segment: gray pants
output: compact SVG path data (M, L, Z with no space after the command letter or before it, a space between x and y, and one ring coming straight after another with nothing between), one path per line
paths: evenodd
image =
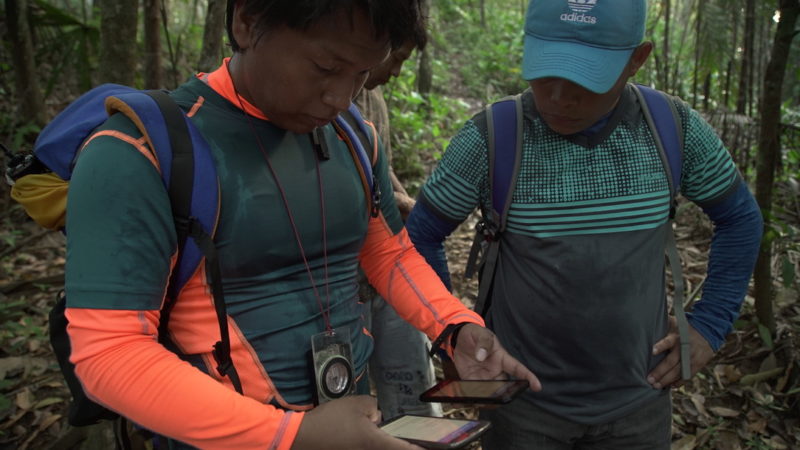
M426 352L430 342L427 337L401 318L392 306L376 293L366 302L367 326L374 339L374 349L369 361L370 377L376 388L379 407L385 421L402 414L432 415L441 416L442 410L439 404L419 402L419 395L435 383L432 361Z
M507 405L494 409L481 411L481 418L491 420L492 426L482 438L482 449L487 450L580 450L631 450L635 449L648 450L669 450L671 441L671 395L666 392L655 400L626 416L610 423L598 425L584 425L565 420L544 411L525 398L520 398Z

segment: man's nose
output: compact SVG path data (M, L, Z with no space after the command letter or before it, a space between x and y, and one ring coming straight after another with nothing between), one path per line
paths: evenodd
M354 80L343 79L332 82L324 92L321 100L327 105L335 109L337 113L347 110L357 90L356 85L353 81ZM358 85L359 89L362 86Z
M555 79L550 85L550 98L552 102L562 106L570 106L576 104L579 97L579 88L576 84L564 79Z

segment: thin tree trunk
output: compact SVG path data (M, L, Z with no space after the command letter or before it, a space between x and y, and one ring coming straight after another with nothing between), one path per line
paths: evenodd
M34 57L34 52L31 34L27 18L27 0L5 0L5 10L7 18L8 34L8 39L11 44L12 60L15 67L15 95L19 108L19 116L22 122L34 123L38 125L44 125L46 121L43 97L40 87Z
M136 44L138 9L138 0L99 0L101 22L100 29L100 49L99 78L102 83L117 83L131 86L134 84L137 67L136 62Z
M144 0L144 27L145 49L144 61L145 65L145 88L150 89L159 89L164 87L162 62L161 55L161 0Z
M692 88L692 107L696 109L698 96L699 74L701 67L700 57L701 55L701 35L703 20L703 9L704 1L696 2L697 8L697 12L695 22L695 45L694 66Z
M672 85L668 91L679 96L684 96L683 90L684 84L680 75L681 63L683 59L682 57L687 41L688 32L691 28L688 26L684 26L680 28L680 36L678 43L677 51L672 51L673 55L674 53L672 66L673 72L671 79ZM682 11L680 5L676 5L674 14L678 23L684 23L688 24L690 20L691 6L684 6Z
M417 90L421 95L426 96L432 91L432 81L433 77L432 70L432 60L431 53L433 45L428 44L420 55L417 77ZM429 17L430 13L430 0L423 0L421 4L422 8L423 17Z
M222 53L226 6L225 0L209 0L208 5L204 31L202 48L198 64L198 71L203 72L210 72L219 65L222 58Z
M671 4L671 0L664 0L665 15L664 20L664 27L663 52L663 75L662 86L664 90L669 90L669 81L670 63L669 59L670 43Z
M755 0L746 0L745 23L745 30L743 42L743 53L740 70L739 89L737 104L736 109L737 113L744 115L748 113L748 104L752 102L752 98L748 98L748 94L751 90L752 77L754 37L755 13Z
M780 153L780 112L782 87L792 39L797 34L794 30L800 11L800 0L779 0L780 18L776 31L769 61L765 72L761 110L759 137L759 154L757 159L756 198L761 209L764 213L765 230L769 228L775 170ZM756 314L760 323L767 327L775 335L775 321L772 305L772 283L771 266L772 254L771 243L767 238L762 243L755 269L754 277Z
M736 8L731 8L731 17L733 34L732 34L730 50L731 50L730 58L727 65L725 82L724 105L725 109L729 109L732 95L732 81L738 44L739 18L739 14Z

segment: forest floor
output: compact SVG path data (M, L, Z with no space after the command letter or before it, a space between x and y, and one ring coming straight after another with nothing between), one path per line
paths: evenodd
M29 220L18 206L3 203L8 197L4 191L0 201L1 223L0 238L0 449L78 449L111 448L109 427L72 428L66 424L66 409L69 397L49 345L47 315L63 285L64 241L60 233L43 231ZM774 340L763 339L754 325L752 298L747 299L737 326L725 345L708 366L687 385L673 392L674 408L673 449L797 449L800 436L800 306L795 282L794 289L775 285L778 293L774 306L778 332ZM677 233L689 293L695 297L703 277L710 225L690 206L679 214ZM467 304L474 302L476 283L463 281L463 270L472 236L472 221L461 226L447 242L455 293ZM445 404L447 414L455 417L475 416L475 410Z

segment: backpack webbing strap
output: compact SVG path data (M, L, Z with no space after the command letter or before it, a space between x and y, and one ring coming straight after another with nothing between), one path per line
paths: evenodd
M691 351L689 338L688 321L686 317L683 304L684 300L684 285L681 264L673 231L670 229L666 234L666 246L667 258L669 262L673 276L674 289L673 300L673 307L678 328L680 343L681 371L681 378L688 381L691 377Z
M201 249L205 256L207 273L209 274L211 290L220 331L220 340L213 345L213 355L218 365L216 370L223 376L228 376L237 392L244 394L240 379L230 356L230 340L226 308L221 280L222 278L217 249L210 235L204 231L201 225L195 220L191 220L189 234Z
M522 93L502 100L487 107L486 116L488 139L489 183L492 196L491 200L492 206L489 218L485 217L476 225L476 233L467 263L465 274L469 279L475 271L479 249L482 254L480 281L478 295L473 309L484 317L491 302L490 294L495 272L500 243L500 235L506 228L506 222L521 161L522 151L523 116L522 109Z
M691 357L688 324L684 308L684 286L682 268L673 229L673 222L675 214L676 196L680 189L683 141L681 131L678 127L680 118L672 101L667 98L666 94L648 87L634 84L633 89L638 99L644 117L651 130L655 131L654 136L657 148L667 175L670 192L670 210L667 235L665 245L667 259L670 265L673 281L673 308L678 328L680 343L681 369L681 378L688 381L691 377Z
M233 365L230 353L230 340L219 259L213 240L196 218L192 217L192 194L194 187L195 167L192 141L183 111L164 91L147 91L146 93L156 102L163 116L165 127L168 133L172 155L168 189L177 236L179 261L185 253L187 238L191 236L195 244L205 258L206 268L220 330L220 341L214 344L212 353L218 365L217 370L223 376L228 376L237 392L243 393L238 373ZM168 334L167 326L171 312L180 290L168 290L167 301L162 309L159 330L160 339L165 339ZM171 286L175 284L174 276L170 281Z

